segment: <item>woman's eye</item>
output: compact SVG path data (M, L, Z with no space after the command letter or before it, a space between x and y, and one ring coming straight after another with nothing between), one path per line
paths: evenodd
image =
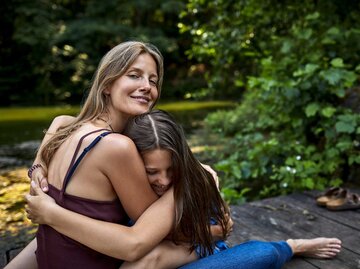
M128 76L131 78L136 79L140 77L136 74L129 74Z
M150 80L150 83L155 86L157 86L157 81L155 80Z
M147 171L145 172L149 175L153 175L156 174L156 171Z

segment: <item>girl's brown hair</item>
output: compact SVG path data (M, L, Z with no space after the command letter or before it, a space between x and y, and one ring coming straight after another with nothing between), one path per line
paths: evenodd
M139 55L146 53L150 55L155 60L157 67L157 74L159 78L157 83L158 95L158 99L160 96L163 77L163 59L161 54L157 48L154 45L137 41L128 41L120 44L111 49L102 59L94 76L91 88L83 106L78 116L69 124L61 127L40 150L40 154L41 162L45 168L47 168L55 152L66 139L85 122L91 121L97 119L107 113L107 101L104 90L112 85L119 77L123 75L126 71L133 63ZM156 100L153 105L154 106L157 100Z
M157 110L138 116L131 120L123 133L133 140L139 152L142 153L156 149L164 149L170 151L172 156L172 161L174 196L176 207L176 217L173 241L178 242L183 235L190 241L191 245L190 251L194 250L195 246L200 246L200 255L205 257L207 253L213 253L213 242L210 230L210 218L214 219L218 224L222 226L224 237L228 232L228 219L225 215L230 213L228 207L221 197L216 185L215 181L211 174L203 168L199 161L196 159L188 145L183 131L181 126L177 125L173 119L168 113Z

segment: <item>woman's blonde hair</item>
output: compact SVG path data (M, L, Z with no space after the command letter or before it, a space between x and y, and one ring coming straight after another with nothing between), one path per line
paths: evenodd
M68 137L83 124L86 122L94 120L107 113L107 99L104 90L112 86L115 80L116 80L125 73L128 68L132 65L139 55L144 54L149 54L155 60L157 67L158 82L157 83L158 97L153 104L151 108L153 107L160 96L163 78L163 58L159 50L154 45L137 41L130 41L121 43L110 50L101 60L93 78L92 85L84 104L80 112L73 122L60 128L56 132L40 150L40 160L46 170L55 152Z

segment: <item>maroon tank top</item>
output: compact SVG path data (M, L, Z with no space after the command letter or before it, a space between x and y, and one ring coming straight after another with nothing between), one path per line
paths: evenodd
M49 268L53 269L78 268L95 269L106 268L120 268L122 261L97 252L74 240L68 237L63 235L47 225L39 225L37 236L37 247L36 256L39 269ZM50 184L48 194L55 199L56 203L65 208L70 210L92 218L109 222L117 223L126 225L129 220L119 200L109 201L98 201L67 194L65 193L66 187L70 180L72 175L83 158L100 140L111 132L105 132L96 137L90 145L84 149L80 156L76 159L81 143L86 136L96 132L103 131L103 129L88 133L81 138L78 144L66 175L63 184L61 191Z

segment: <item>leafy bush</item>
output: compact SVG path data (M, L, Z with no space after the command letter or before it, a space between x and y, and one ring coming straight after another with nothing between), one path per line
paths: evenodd
M201 36L194 34L194 47L189 53L200 60L207 59L211 64L209 86L215 80L219 81L223 73L230 72L223 77L233 78L222 82L221 88L214 90L222 93L222 87L246 91L236 110L212 114L207 119L208 126L223 136L226 144L216 168L223 172L223 186L226 190L225 197L231 201L247 197L257 198L288 193L297 190L322 189L329 185L337 186L346 181L354 180L360 166L360 87L357 87L360 70L360 19L356 14L360 9L360 4L350 1L339 2L335 1L293 1L279 4L272 1L258 1L246 0L233 2L221 1L190 1L187 20L194 20L192 26L201 30ZM201 22L201 12L210 12L224 14L205 23ZM198 19L190 18L193 9L197 10ZM245 188L251 188L250 192L241 192Z

